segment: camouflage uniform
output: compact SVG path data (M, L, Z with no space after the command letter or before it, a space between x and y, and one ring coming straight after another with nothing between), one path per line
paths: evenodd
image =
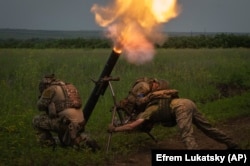
M208 136L213 139L221 143L225 143L228 148L238 148L237 144L232 141L226 134L216 128L213 127L198 110L195 104L191 100L187 99L179 98L176 90L172 90L168 89L169 87L160 88L156 90L150 88L151 85L144 82L138 82L132 89L130 93L132 93L138 98L134 99L137 107L144 107L144 110L139 112L137 119L145 119L144 124L138 129L144 129L144 125L153 127L153 124L160 123L165 126L171 127L177 125L180 130L182 140L185 145L187 149L199 149L195 139L193 135L193 124ZM163 88L166 88L165 92L171 95L166 95L159 93ZM146 130L151 130L149 129L146 128Z
M67 84L59 80L48 77L40 83L39 87L41 94L37 103L38 110L44 112L40 115L35 116L33 119L33 125L37 132L38 138L41 143L47 145L55 145L56 143L53 137L51 132L57 133L59 139L62 145L67 146L79 146L81 141L89 144L95 143L85 134L83 134L84 128L84 116L81 107L82 105L80 96L76 88L71 84Z

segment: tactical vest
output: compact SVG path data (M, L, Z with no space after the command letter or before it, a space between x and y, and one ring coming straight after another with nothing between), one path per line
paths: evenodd
M82 102L78 91L74 85L70 84L64 84L66 85L59 84L59 85L62 89L65 97L65 101L60 101L60 103L55 103L57 112L60 112L67 108L74 108L78 109L82 107Z
M145 110L146 106L149 104L154 104L156 100L152 101L149 103L145 103L139 106L140 105L135 104L137 99L140 98L142 98L153 92L161 90L165 90L169 89L169 84L167 81L163 80L158 80L154 78L143 77L136 80L131 89L127 98L129 103L127 106L126 110L128 110L128 112L132 112L136 110L137 113L136 114L140 112ZM152 90L153 83L158 83L159 86L158 87L156 90Z
M178 91L174 89L170 89L169 87L169 83L167 81L163 80L159 80L151 78L141 78L143 79L138 79L134 85L135 86L142 82L146 84L149 84L145 87L150 87L150 90L148 91L146 101L145 99L145 104L142 104L140 109L143 111L148 107L152 105L159 105L158 119L162 119L160 121L166 125L172 125L173 119L171 114L170 111L171 110L170 105L171 100L175 98L179 98L178 93ZM156 89L152 89L152 85L154 82L158 84L158 88ZM145 89L149 89L149 88L143 88ZM140 84L143 85L144 87L144 84Z

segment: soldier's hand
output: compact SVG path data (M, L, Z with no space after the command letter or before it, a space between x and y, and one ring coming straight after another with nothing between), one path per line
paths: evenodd
M117 104L118 106L118 108L123 108L127 106L128 102L128 100L127 99L124 99L120 100L121 101Z
M108 131L110 133L114 132L115 128L116 127L112 124L109 124L107 132Z

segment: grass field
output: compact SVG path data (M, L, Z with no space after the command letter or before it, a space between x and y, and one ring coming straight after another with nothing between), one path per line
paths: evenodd
M104 96L101 96L90 118L86 127L86 131L96 139L102 148L102 150L96 153L91 153L88 149L79 151L69 148L65 149L58 146L55 151L48 148L40 147L36 140L35 133L31 124L32 118L39 113L36 107L36 103L38 95L38 84L42 76L49 73L55 73L58 78L74 84L79 89L84 103L86 102L94 86L92 79L97 80L112 49L90 49L88 50L80 49L0 49L0 63L1 67L0 74L1 104L0 129L0 165L94 165L101 165L107 161L111 161L117 155L124 155L137 149L147 137L143 133L125 134L115 134L112 138L110 154L106 154L105 149L108 137L106 130L111 120L111 116L110 109L113 103L111 94L108 88ZM144 76L160 78L168 80L173 88L179 90L180 96L194 100L202 112L214 123L228 119L233 117L250 115L250 64L250 49L163 49L157 50L157 53L153 61L144 65L137 66L127 63L121 55L112 73L114 77L119 76L122 80L113 83L117 99L121 99L127 95L129 89L135 79ZM151 131L160 139L166 138L176 132L176 128L166 129L160 126Z

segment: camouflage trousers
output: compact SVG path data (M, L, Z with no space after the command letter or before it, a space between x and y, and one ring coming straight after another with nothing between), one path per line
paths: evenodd
M57 133L58 137L60 141L63 145L72 145L76 139L77 135L78 137L78 132L80 132L82 127L78 124L74 124L70 122L67 118L63 117L57 118L51 118L46 114L42 114L34 117L32 122L33 124L33 126L37 132L37 135L40 142L43 143L50 145L50 144L54 144L55 142L54 138L52 136L52 132Z
M187 149L198 149L198 146L195 139L193 135L193 124L204 133L204 134L218 142L225 144L228 148L237 148L238 146L235 142L223 132L220 130L212 126L208 121L198 110L196 106L191 100L187 99L174 99L171 103L172 113L175 117L176 121L181 133L181 136L182 140L186 146Z
M71 146L75 148L87 147L92 149L90 150L95 151L100 149L100 148L96 141L83 131L83 127L84 128L82 124L77 124L71 123L68 119L64 117L60 118L55 118L51 119L47 114L42 114L34 117L32 122L33 126L37 133L38 140L42 145L51 146L55 146L56 142L55 137L52 136L52 133L56 133L58 137L59 141L63 146Z

